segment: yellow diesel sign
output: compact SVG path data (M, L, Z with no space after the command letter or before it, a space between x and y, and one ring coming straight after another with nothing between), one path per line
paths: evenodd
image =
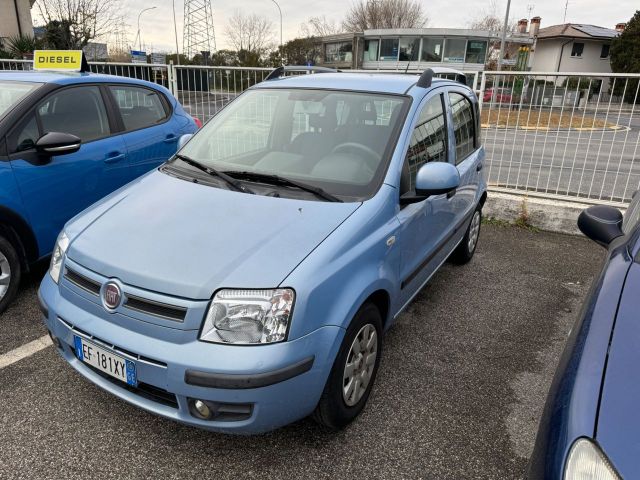
M54 50L36 50L34 53L34 69L43 70L81 71L81 69L83 52L80 50L76 51Z

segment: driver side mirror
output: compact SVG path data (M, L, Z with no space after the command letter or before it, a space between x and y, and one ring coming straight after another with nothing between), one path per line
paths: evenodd
M621 212L616 208L610 206L598 205L587 208L580 213L577 224L581 232L586 236L602 246L607 248L614 239L624 235L622 230L623 216Z
M45 134L36 142L35 147L37 152L49 155L63 155L77 152L81 146L81 139L74 135L58 132L51 132Z
M400 201L402 205L420 202L433 195L448 194L454 192L460 184L460 176L457 168L453 165L447 162L434 162L425 163L419 170L416 176L415 185L415 195L405 195L401 196Z

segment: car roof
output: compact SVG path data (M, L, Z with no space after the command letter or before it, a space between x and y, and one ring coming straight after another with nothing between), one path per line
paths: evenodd
M304 88L327 89L373 92L374 93L405 94L415 85L419 78L417 74L355 73L339 72L335 73L322 73L306 74L275 79L262 82L252 88ZM439 86L445 83L457 85L462 85L449 80L433 78L433 86Z
M84 72L65 72L43 71L7 71L5 72L0 72L0 80L4 80L39 83L51 83L61 85L65 85L87 83L129 83L147 86L157 87L158 85L154 83L134 78L116 76L114 75L99 74Z

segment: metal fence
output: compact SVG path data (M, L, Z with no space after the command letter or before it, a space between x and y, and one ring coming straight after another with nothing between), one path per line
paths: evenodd
M546 197L572 198L602 203L623 203L628 201L635 190L640 188L640 74L563 73L551 72L487 72L467 72L467 83L479 95L483 143L487 153L487 172L490 188ZM91 72L118 75L149 80L165 86L176 96L190 114L205 122L224 106L249 87L264 80L272 69L264 68L189 66L90 62ZM30 70L32 62L21 60L0 60L0 70ZM379 73L399 73L392 70L380 70ZM412 70L405 73L421 73Z
M504 72L483 72L479 91L484 143L487 154L488 180L492 187L556 196L603 202L626 202L640 185L640 116L638 110L640 75L611 74Z

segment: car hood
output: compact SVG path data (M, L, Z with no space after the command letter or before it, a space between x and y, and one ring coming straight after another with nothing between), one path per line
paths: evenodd
M596 439L623 478L637 478L640 453L640 320L638 313L640 302L637 295L640 290L640 265L634 262L629 269L620 301L610 345L600 404L596 434Z
M97 205L75 219L67 228L71 241L67 254L70 259L97 273L142 288L191 299L209 299L217 288L270 288L278 286L299 263L362 204L298 200L245 194L186 181L155 171Z

